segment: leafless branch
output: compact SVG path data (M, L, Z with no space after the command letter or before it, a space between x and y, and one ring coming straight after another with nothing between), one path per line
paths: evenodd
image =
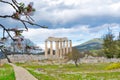
M5 29L3 29L3 37L5 37Z
M47 27L39 25L40 24L32 23L32 22L20 19L17 20L28 23L32 25L38 26L42 28L47 28Z
M3 15L5 16L0 15L0 18L11 18L13 16L7 15Z
M20 21L24 26L27 31L28 29L28 28L26 24L29 23L27 24L38 26L42 28L48 28L46 26L42 26L38 24L34 23L34 21L31 16L26 14L26 12L24 12L26 8L26 7L21 6L20 3L19 3L15 0L10 0L13 2L3 1L5 0L0 0L1 3L3 3L11 5L13 8L13 10L14 8L16 12L11 15L0 15L0 18L10 18ZM4 25L0 24L0 25L3 29L3 36L4 38L4 33L7 32L7 33L10 37L13 41L14 40L9 32L8 28L7 30L6 27ZM22 15L23 13L24 17L25 15L27 20L24 20L19 17L21 15ZM29 8L28 5L27 7ZM23 4L24 4L24 3L23 2ZM29 14L29 11L28 12Z
M32 17L28 15L29 19L30 18L33 22L34 20Z
M1 0L0 2L8 4L12 6L16 11L17 13L18 11L15 6L11 3L6 1Z
M28 29L25 23L30 23L28 24L38 26L42 28L47 28L47 27L39 25L40 24L36 24L29 21L23 20L19 18L15 20L21 21L24 25L26 29ZM14 20L14 17L10 15L6 15L2 16L0 15L1 18L13 18Z
M28 28L25 23L24 21L20 20L23 24L24 25L26 30L28 30Z
M14 41L13 37L11 35L7 29L5 27L5 25L4 27L1 23L0 25L3 29L4 30L8 33L9 37Z
M12 0L13 4L19 9L19 8L18 4L16 0Z

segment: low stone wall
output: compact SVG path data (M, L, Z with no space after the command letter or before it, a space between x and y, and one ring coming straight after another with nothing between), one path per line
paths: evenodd
M116 62L120 62L120 59L116 58L112 58L110 59L103 57L85 57L81 59L80 58L80 63L107 63Z
M8 56L12 62L25 62L38 61L45 60L45 56L43 55L29 55L23 54L25 55L10 55ZM88 56L90 57L85 57L80 59L79 63L107 63L116 62L120 62L120 59L116 58L106 59L108 58L102 57L94 57ZM1 63L7 63L7 59L1 59L1 61L0 59ZM57 61L58 60L56 57L55 59L51 59L52 61L56 60ZM63 62L60 58L58 63L62 61L63 63L64 61ZM69 61L71 62L67 62L70 63L75 63L73 61Z
M10 55L8 56L11 61L11 62L15 63L13 62L25 62L38 61L46 59L45 58L45 56L43 55L29 55L23 54L25 55L21 55L17 54L19 55ZM7 63L7 59L1 59L2 64L3 63Z

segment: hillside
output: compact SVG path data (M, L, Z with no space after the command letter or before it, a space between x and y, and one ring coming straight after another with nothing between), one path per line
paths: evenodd
M98 50L102 48L102 46L103 40L99 38L95 38L93 39L88 41L84 43L77 46L74 46L80 51L93 50Z

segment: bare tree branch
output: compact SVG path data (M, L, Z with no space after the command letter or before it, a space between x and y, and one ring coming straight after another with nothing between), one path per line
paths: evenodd
M17 19L15 20L17 20L22 22L27 30L28 30L28 29L25 23L30 23L28 24L38 26L42 28L47 28L49 27L42 26L38 24L33 23L29 21L23 20L19 18ZM3 18L11 18L16 19L14 17L9 15L7 15L1 16L0 14L0 17Z
M11 3L6 1L1 0L0 2L8 4L12 6L16 11L17 13L18 11L15 6Z
M6 18L4 19L9 18L11 18L19 21L23 24L25 29L28 30L27 24L38 26L42 28L48 28L46 26L42 26L38 24L34 23L34 21L31 16L32 13L35 12L35 9L33 8L31 3L29 3L26 7L25 4L20 2L19 4L16 0L11 0L11 2L10 2L6 0L7 1L1 0L0 1L2 3L7 4L11 6L15 11L14 13L10 15L7 15L3 14L5 15L0 15L0 18ZM15 29L11 28L13 29L9 29L1 23L0 22L0 27L3 28L3 38L5 38L5 31L7 33L10 38L14 41L16 40L11 36L10 31L15 31ZM21 16L26 16L26 19L25 20L20 17ZM7 52L5 49L1 48L0 49L3 49L0 51L3 51L5 53ZM11 62L7 56L7 54L6 54L5 55L8 60L8 62ZM23 31L25 30L21 30L19 31Z
M27 24L38 26L42 28L47 28L49 27L38 25L40 24L33 23L34 21L31 17L31 16L27 14L27 12L25 12L24 12L26 8L29 8L27 9L31 8L30 9L30 11L34 9L32 7L27 7L29 6L25 7L24 6L24 2L22 7L22 5L19 5L21 4L16 1L17 0L12 0L12 3L8 2L9 1L0 0L0 2L11 5L13 8L14 9L16 10L16 13L14 13L11 15L0 15L0 18L10 18L20 21L24 26L27 31L28 29L28 28L26 24L29 23ZM0 24L0 25L3 29L4 31L3 32L3 37L4 35L4 34L6 31L11 38L13 40L12 36L10 34L8 29L6 29L6 27L4 25ZM27 20L24 20L20 18L20 14L21 16L23 14L24 17L25 15ZM28 10L28 14L29 12Z
M5 16L0 15L0 18L11 18L13 16L9 15L3 15Z
M21 19L17 19L20 21L28 23L32 25L38 26L42 28L47 28L49 27L42 26L38 24L30 22L30 21L23 20Z
M3 37L5 37L5 29L3 29Z
M32 17L28 15L29 19L30 18L33 22L34 20Z
M21 20L21 21L25 27L26 30L28 30L28 28L25 23L25 22Z
M13 4L19 9L19 6L16 4L18 4L16 0L12 0Z
M11 35L8 30L9 29L4 28L6 27L1 24L0 25L8 34L13 41L14 41L13 37Z

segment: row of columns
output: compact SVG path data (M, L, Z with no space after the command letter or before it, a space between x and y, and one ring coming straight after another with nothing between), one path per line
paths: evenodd
M66 54L72 51L72 41L70 39L69 41L67 40L63 41L55 41L55 56L58 58L61 58ZM48 43L47 42L49 41L45 41L45 58L48 58ZM53 43L54 41L50 41L50 57L54 56L53 55Z

